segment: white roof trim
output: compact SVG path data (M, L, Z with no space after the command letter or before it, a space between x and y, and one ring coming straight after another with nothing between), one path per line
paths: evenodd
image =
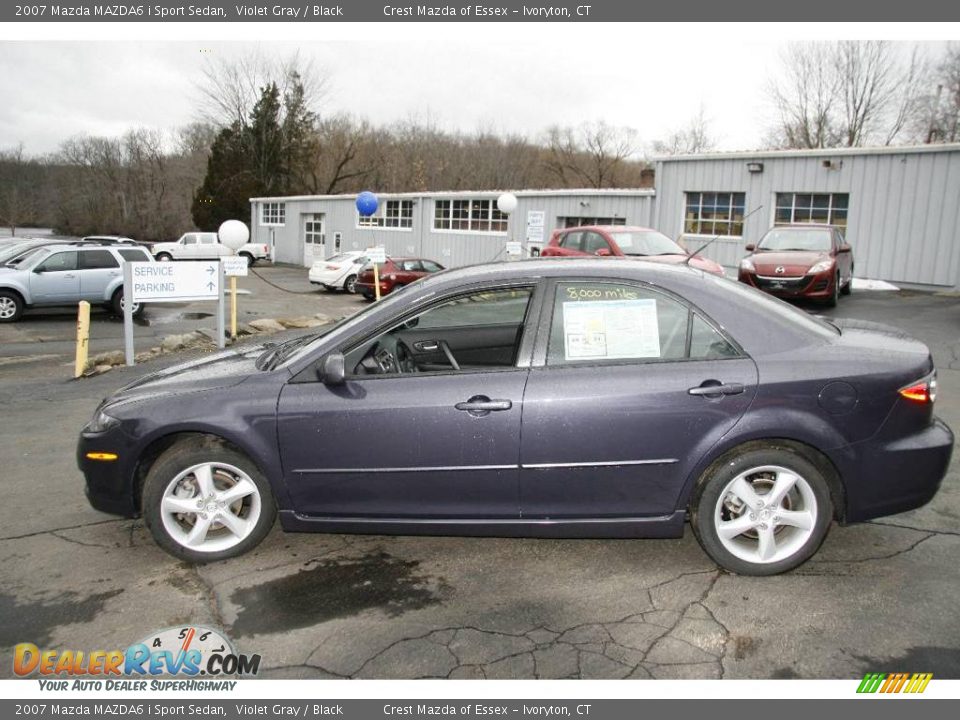
M566 189L544 190L500 190L466 191L411 192L403 193L376 193L379 199L420 199L435 198L439 199L472 197L483 198L495 198L506 192L511 192L519 198L568 196L605 196L652 197L656 194L653 188L622 189L611 188L607 189ZM281 196L249 198L249 202L284 202L322 200L355 200L358 194Z
M860 147L849 147L805 149L742 151L721 152L667 156L659 156L651 158L651 162L666 163L675 161L720 160L746 160L788 157L816 157L886 155L960 152L960 142L949 144L937 144L902 146Z

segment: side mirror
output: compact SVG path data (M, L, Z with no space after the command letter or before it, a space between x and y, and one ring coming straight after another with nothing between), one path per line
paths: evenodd
M341 385L345 383L345 359L342 353L337 352L327 355L323 362L320 380L327 385Z
M754 252L756 248L755 244L751 243L745 245L745 251L750 252Z
M850 245L846 244L843 244L838 247L837 253L847 253L851 252L852 249Z
M612 252L607 248L601 248L596 251L595 255L603 257L608 257L612 255Z
M34 268L32 272L36 274L41 274L45 271L44 270L42 266L39 266Z

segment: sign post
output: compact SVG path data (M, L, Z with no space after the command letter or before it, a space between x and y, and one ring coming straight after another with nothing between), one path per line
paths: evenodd
M247 276L247 266L244 258L235 255L227 258L221 258L221 268L230 279L231 307L231 341L237 341L237 287L236 276ZM235 253L249 241L250 233L246 224L238 220L227 220L220 225L218 232L220 243ZM242 268L238 267L242 263Z
M365 251L369 260L373 263L374 280L375 290L375 297L378 302L380 298L379 264L384 263L386 259L385 247L381 246L368 248Z

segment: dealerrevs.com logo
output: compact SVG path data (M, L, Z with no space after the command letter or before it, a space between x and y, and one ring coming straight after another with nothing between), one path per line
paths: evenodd
M76 678L80 676L103 677L148 677L165 676L195 678L199 676L252 676L258 674L261 655L237 654L228 639L219 631L202 625L166 629L153 634L123 650L45 650L32 643L20 643L15 646L13 668L18 678L35 674L45 677L55 676ZM78 689L87 689L82 684Z
M923 693L933 677L932 673L867 673L857 688L857 693L868 693L894 694L899 693L916 694Z

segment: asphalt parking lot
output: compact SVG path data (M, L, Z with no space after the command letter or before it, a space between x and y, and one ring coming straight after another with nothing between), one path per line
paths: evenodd
M74 459L75 437L101 398L140 375L189 356L171 356L80 381L71 381L73 314L45 312L0 328L0 402L3 408L3 498L0 517L0 677L12 676L12 645L23 641L51 648L120 649L162 628L194 622L224 629L241 652L261 654L265 677L649 678L855 678L868 671L933 672L936 677L960 678L960 573L960 460L956 457L939 495L926 508L859 526L833 528L818 556L794 572L773 578L744 578L718 571L689 534L678 540L531 540L282 534L277 527L256 552L207 567L182 564L157 549L141 522L114 518L90 509ZM960 298L921 293L856 292L830 314L896 324L929 344L940 369L937 413L960 431ZM257 271L287 293L253 276L242 281L241 318L347 314L365 305L358 297L312 291L302 269L265 266ZM138 350L150 348L163 335L211 325L212 304L150 308L137 331ZM92 326L91 351L121 349L121 323L98 313Z

